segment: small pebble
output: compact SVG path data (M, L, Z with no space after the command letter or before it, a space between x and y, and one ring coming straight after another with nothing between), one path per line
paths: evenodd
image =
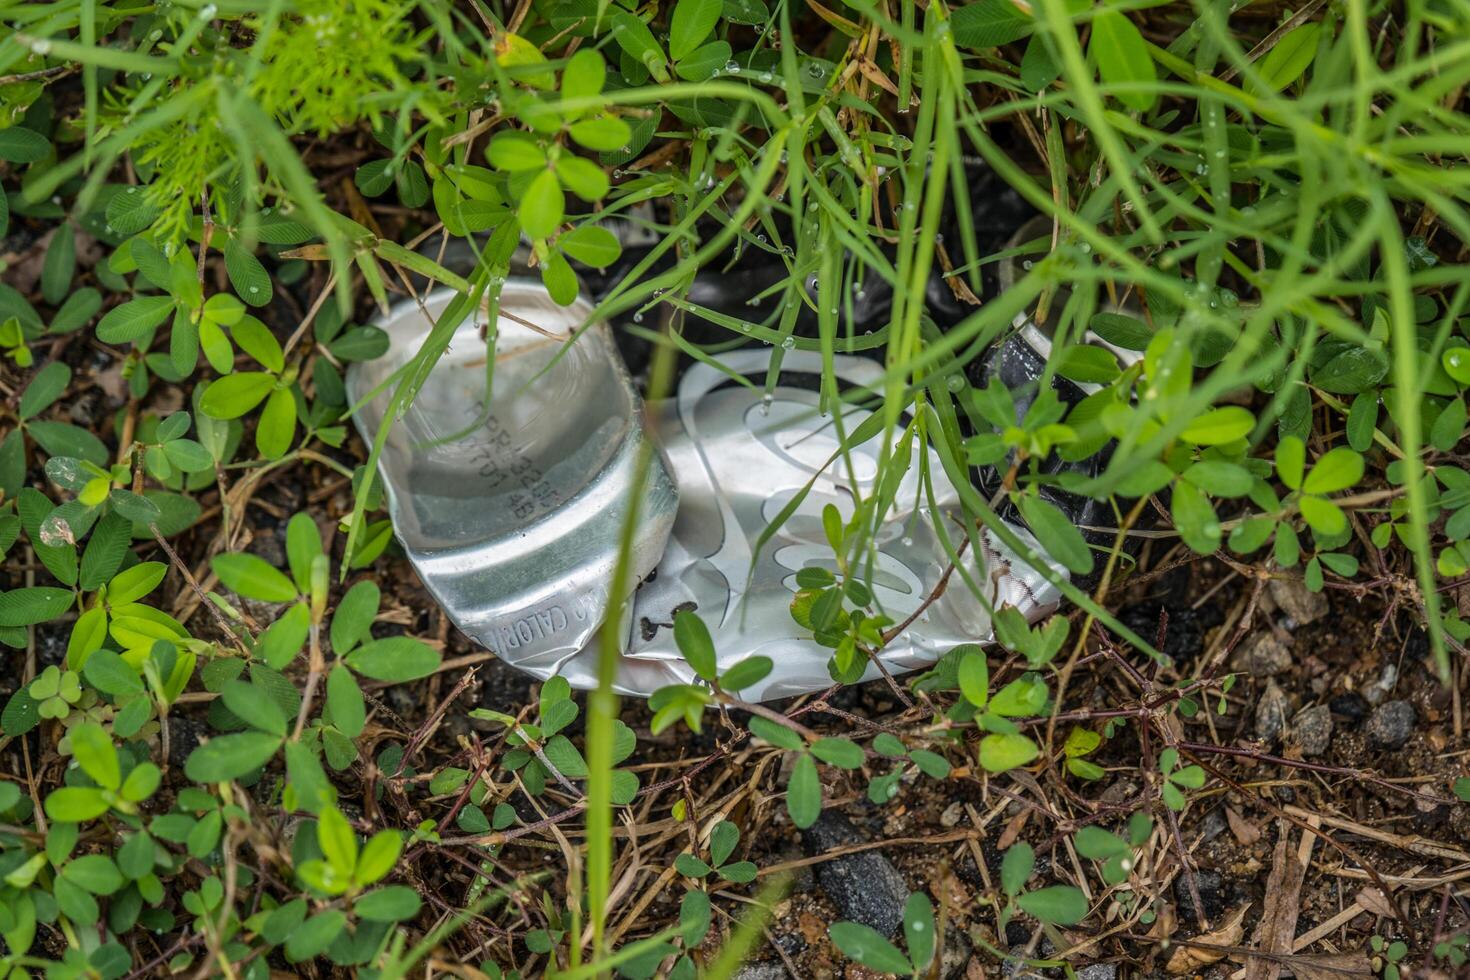
M1256 711L1254 733L1256 738L1268 744L1274 743L1281 735L1285 725L1288 706L1286 695L1277 683L1273 679L1267 685L1259 700Z
M842 919L859 922L876 930L887 938L897 933L902 920L902 912L909 890L903 878L884 854L877 849L840 856L817 864L814 871L817 883L836 907ZM840 846L867 841L866 836L836 810L822 811L815 824L802 832L802 849L811 857Z
M1326 705L1316 705L1305 708L1294 717L1291 724L1291 739L1305 757L1319 756L1325 752L1330 744L1333 725L1331 709Z
M1327 704L1332 714L1343 718L1355 725L1361 723L1368 715L1370 707L1365 699L1356 692L1348 692L1334 696Z
M1398 677L1398 671L1396 665L1392 663L1385 663L1378 679L1363 689L1363 696L1369 704L1376 706L1383 702L1396 684Z
M1395 700L1384 703L1375 709L1369 718L1366 731L1370 743L1377 748L1390 751L1399 749L1407 742L1413 731L1416 720L1415 710L1407 701Z
M1283 672L1293 664L1290 650L1271 630L1267 629L1255 635L1244 645L1235 659L1237 667L1257 677L1270 677Z
M1276 605L1299 626L1311 623L1325 615L1329 610L1329 602L1324 594L1311 592L1301 580L1287 579L1272 579L1269 584L1269 592Z
M1206 917L1212 920L1221 914L1225 908L1224 880L1218 872L1202 870L1195 872L1194 876L1202 907ZM1192 927L1196 918L1194 900L1185 875L1181 874L1175 879L1174 888L1180 922L1186 922Z

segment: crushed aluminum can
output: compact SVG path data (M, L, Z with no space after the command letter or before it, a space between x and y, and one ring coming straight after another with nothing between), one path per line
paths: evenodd
M645 695L667 683L696 681L674 644L672 621L678 610L696 610L710 629L721 672L753 654L770 657L775 667L761 683L740 692L746 700L767 700L818 690L833 683L826 666L830 656L790 614L798 570L811 565L833 566L820 515L827 504L835 504L845 521L852 517L854 501L875 492L881 433L850 449L847 460L837 455L840 444L832 419L819 413L820 353L788 350L782 359L781 382L766 399L761 386L771 358L768 349L745 349L718 356L719 367L697 363L682 375L676 397L659 405L657 435L679 487L680 507L671 541L655 576L640 587L633 601L633 630L620 665L623 689ZM956 573L939 597L926 606L951 562L934 524L943 520L952 548L965 538L958 492L944 476L939 456L928 449L933 500L920 490L917 461L909 467L877 536L871 588L876 605L897 624L919 613L878 655L884 667L893 675L928 667L953 647L992 638L988 606L1013 605L1034 620L1057 606L1060 593L986 531L962 557L968 578L986 592L983 604ZM833 359L838 382L850 389L879 385L883 370L875 361L839 355ZM797 508L757 553L758 540L790 500L810 483L810 490ZM591 651L585 662L573 661L566 673L573 684L593 682ZM849 433L869 416L866 410L850 408L843 418ZM1015 529L1028 548L1041 549L1025 528ZM870 664L865 680L881 676L878 666Z
M485 344L474 325L465 325L392 435L381 465L397 535L426 585L461 629L509 664L543 678L560 673L575 687L595 687L598 655L594 632L611 606L603 585L611 576L638 432L637 400L605 325L594 325L533 388L525 387L562 344L501 318L491 413L483 417ZM664 685L697 680L675 645L671 622L679 610L697 611L711 630L720 670L757 653L772 658L774 670L741 697L763 701L827 687L829 654L789 614L798 569L832 560L819 515L829 502L850 518L855 499L874 493L881 433L840 458L834 422L819 410L820 354L786 351L780 383L765 397L769 350L747 348L689 367L673 397L654 407L654 437L662 451L641 518L632 572L641 580L626 623L615 685L620 693L645 697ZM943 520L952 547L965 538L957 492L930 449L931 498L920 491L915 462L878 534L871 586L875 602L896 624L916 615L878 657L893 675L929 666L959 644L990 640L989 606L1013 605L1034 620L1057 606L1060 596L1054 586L986 531L963 553L964 570L926 607L951 562L934 524ZM382 324L392 343L384 358L354 367L348 383L356 401L410 357L430 325L416 306L395 308ZM510 280L500 307L563 337L590 312L582 303L565 310L552 303L538 282ZM877 386L882 367L860 357L836 356L836 378L849 389ZM757 541L783 507L808 483L808 496L758 552ZM357 425L369 440L382 422L385 394L358 414ZM493 479L521 465L537 476L509 492ZM537 430L529 421L550 409L570 413ZM843 421L850 432L870 414L850 406ZM434 314L450 300L448 293L431 295L427 309ZM1015 527L1027 547L1043 551L1027 530ZM983 602L964 580L984 590Z
M605 323L574 333L592 310L584 301L560 308L537 280L511 278L502 287L492 366L478 317L465 320L405 414L391 428L379 466L396 535L428 590L460 629L507 662L541 676L550 676L589 642L610 610L627 598L606 593L619 552L644 433L641 402ZM376 323L390 336L386 354L348 372L349 398L357 403L413 357L454 293L446 290L397 306ZM640 504L632 558L633 583L650 573L663 554L678 504L674 484L655 452ZM371 444L383 422L392 389L390 384L354 416L361 435ZM485 400L489 368L493 367L490 403Z

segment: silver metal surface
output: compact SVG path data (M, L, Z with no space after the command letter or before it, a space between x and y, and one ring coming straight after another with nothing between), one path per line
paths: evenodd
M609 607L605 587L614 564L632 456L638 441L637 398L604 325L586 331L560 363L532 380L560 346L502 317L491 417L482 419L485 344L467 324L392 437L381 466L398 535L423 580L460 628L512 665L542 677L559 672L575 687L595 687L597 655L593 632ZM760 701L827 687L829 654L789 614L798 569L832 561L819 516L829 502L848 519L856 500L874 493L881 434L833 461L839 444L832 420L819 413L820 354L786 351L780 385L762 397L770 350L752 348L719 356L721 368L697 363L682 375L676 396L655 407L656 437L667 469L657 466L635 549L635 573L645 580L634 595L615 684L621 693L646 696L665 684L696 680L674 645L671 622L679 609L696 610L711 630L721 671L752 654L770 656L775 670L742 697ZM956 645L992 638L988 606L1013 605L1034 619L1057 606L1058 591L987 533L961 559L963 573L882 651L881 660L895 674L926 667ZM950 561L933 525L944 520L952 546L964 539L958 495L929 450L933 502L921 491L915 459L881 528L871 584L876 605L899 624L933 594ZM383 325L393 339L389 353L349 375L354 400L403 363L429 328L418 309L397 310ZM511 282L501 308L562 334L586 317L586 307L555 308L537 282ZM876 387L883 371L875 362L838 355L835 375L848 388ZM757 554L756 542L783 507L810 482L806 498ZM366 438L381 424L382 399L357 419ZM843 420L850 433L869 413L852 408ZM428 307L435 314L450 297L441 294ZM1035 540L1019 526L1015 532L1039 553Z
M379 466L397 536L426 586L460 629L513 665L547 677L589 641L611 607L607 589L617 557L643 434L640 402L605 323L571 336L591 310L585 301L559 308L536 280L510 279L502 290L494 353L492 398L486 411L487 344L474 317L465 321L405 415L392 426ZM412 358L454 293L443 291L428 295L422 311L415 303L400 305L378 323L391 338L386 355L348 371L349 396L355 403ZM674 485L656 453L641 505L632 559L635 583L660 560L678 505ZM363 438L371 443L382 423L391 386L354 417Z
M621 665L620 687L643 696L668 683L694 681L694 674L676 650L671 625L677 609L696 609L711 631L721 671L754 654L769 656L776 666L762 683L741 693L748 700L772 699L820 689L833 683L826 667L831 654L790 617L796 572L805 566L832 562L819 515L829 502L850 519L855 498L873 493L881 435L850 450L851 472L842 458L832 461L839 445L832 420L819 414L816 382L822 371L820 354L788 350L782 361L782 383L766 401L760 385L769 364L770 350L752 349L720 355L722 370L700 363L683 373L676 397L659 405L657 436L679 487L681 508L658 573L635 594L632 630ZM933 480L934 508L920 494L917 459L901 483L896 505L883 523L871 586L876 602L896 622L903 622L934 591L950 562L933 526L944 519L952 546L962 540L958 496L932 450L927 464ZM881 653L883 664L895 674L926 667L955 645L991 639L990 614L957 574L948 589ZM1013 559L988 537L962 559L971 580L985 590L991 605L1011 604L1035 618L1056 605L1059 596L1040 574ZM839 355L834 362L838 379L849 386L876 385L883 369L872 361ZM575 687L595 684L595 654L590 651L566 664L562 672ZM757 555L756 542L784 506L810 481L810 493ZM856 408L844 417L849 433L870 413ZM731 375L749 376L754 388L733 381ZM880 676L875 665L866 677Z

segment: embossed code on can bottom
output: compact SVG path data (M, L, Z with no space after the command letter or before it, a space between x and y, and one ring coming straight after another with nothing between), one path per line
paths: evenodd
M458 626L510 664L544 678L558 672L579 688L596 686L595 632L610 606L608 593L640 432L637 399L604 324L588 329L555 364L552 357L589 311L582 303L565 311L553 305L538 282L511 280L502 295L502 308L547 330L552 340L502 317L490 411L483 411L485 345L473 323L463 327L415 403L393 431L381 465L397 534L422 578ZM781 384L763 398L769 350L751 349L719 355L719 367L698 363L683 373L676 396L654 407L654 437L662 451L642 504L633 562L639 586L624 622L616 688L643 697L670 683L696 680L673 641L672 620L678 610L695 609L711 629L721 671L752 654L770 656L775 667L765 680L741 694L750 700L784 697L827 686L829 652L792 620L789 609L801 567L832 562L819 517L829 502L849 519L855 501L874 492L882 433L842 455L836 423L819 412L820 355L796 350L784 353ZM986 533L964 556L952 586L920 612L950 563L939 521L952 549L963 539L958 494L930 449L926 493L912 464L878 533L871 585L875 603L896 623L919 613L879 656L893 674L926 667L956 645L991 639L988 605L1013 604L1034 619L1056 605L1060 595L1040 574ZM396 310L384 323L393 343L385 357L357 369L349 384L356 399L411 357L429 326L418 309ZM881 367L862 358L835 357L837 381L853 391L879 384ZM805 496L773 536L756 550L762 533L805 487ZM381 425L382 401L375 401L356 421L367 438ZM870 413L849 405L842 429L851 433ZM451 297L431 296L427 309L436 314ZM1023 529L1015 529L1029 547L1041 550Z

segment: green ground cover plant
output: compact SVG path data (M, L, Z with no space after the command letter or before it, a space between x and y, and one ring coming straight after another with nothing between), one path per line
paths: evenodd
M1076 799L1121 766L1142 773L1137 793L1066 820L1043 808L1036 842L1012 838L978 901L993 928L973 955L1045 966L1040 939L1082 966L1111 900L1145 933L1165 905L1161 868L1178 868L1205 925L1179 822L1212 795L1250 792L1221 767L1232 757L1301 764L1184 729L1248 713L1224 656L1245 637L1249 613L1219 655L1190 669L1164 653L1166 632L1123 621L1115 599L1154 542L1248 582L1251 609L1272 580L1375 602L1424 632L1434 678L1460 702L1470 638L1470 472L1467 468L1470 6L1464 0L1243 2L633 0L0 0L0 564L0 977L268 976L273 969L395 977L426 969L468 976L730 976L760 943L789 868L765 867L749 813L708 807L696 783L737 756L759 762L789 826L804 830L849 796L890 808L929 785L1011 786L1019 776ZM520 704L462 704L476 671L446 654L446 637L405 628L373 445L351 438L344 371L388 348L371 315L434 284L458 294L388 390L396 414L410 403L463 319L496 300L519 248L559 304L623 255L622 222L658 241L595 306L654 347L646 393L665 393L678 361L749 343L770 348L772 386L787 350L870 354L884 368L871 425L847 429L830 369L821 395L845 447L885 432L875 493L822 520L832 560L800 572L791 618L830 654L833 689L796 705L753 705L739 696L772 668L756 656L718 674L709 630L690 612L674 623L679 648L702 682L658 690L645 712L611 693L616 630L602 637L602 685L582 701L556 679ZM983 593L961 556L981 527L1030 554L999 512L1015 509L1071 577L1053 572L1069 606L1038 624L996 609L996 645L958 647L927 672L885 685L905 712L901 726L855 716L834 701L893 636L870 588L877 533L907 473L931 494L930 450L963 500L944 538L960 587ZM949 899L917 890L903 908L901 943L860 922L828 923L835 951L884 974L941 976ZM1396 977L1410 962L1463 964L1466 927L1396 907L1361 962ZM698 305L690 285L738 253L781 265L772 317L747 321ZM1037 396L1019 413L1014 391L975 384L975 358L1013 331L1024 314L1053 340ZM988 249L969 175L983 165L1044 220L1015 246ZM281 554L252 545L262 489L284 478L331 489L280 512ZM1465 775L1405 788L1364 769L1317 764L1317 771L1463 810ZM887 321L868 333L850 326L856 297L876 283L894 295ZM1083 672L1108 669L1137 688L1099 704L1077 697ZM934 274L972 311L945 331L928 314ZM1100 501L1110 521L1081 530L1043 490ZM706 748L671 776L652 778L670 738ZM420 717L397 717L389 695L400 684L432 693ZM1087 386L1070 408L1050 391L1053 376ZM440 260L452 240L474 252L468 273ZM473 719L475 735L440 731L450 712ZM1033 932L1021 954L1004 936L1019 921ZM995 467L1000 490L982 491L974 468ZM673 827L642 852L638 826ZM723 331L713 343L684 330L696 320ZM1006 289L986 284L1002 264L1018 272Z

